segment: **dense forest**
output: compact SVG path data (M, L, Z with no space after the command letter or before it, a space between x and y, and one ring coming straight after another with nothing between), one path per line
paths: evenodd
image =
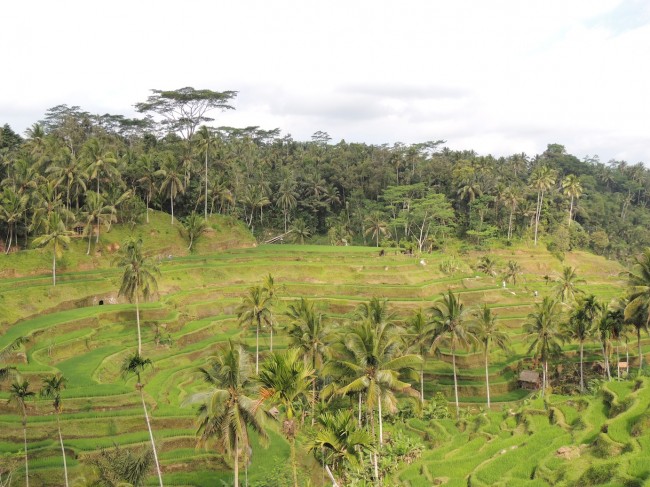
M154 90L148 100L135 105L144 118L132 119L117 115L93 115L76 106L61 105L51 108L21 136L5 124L0 131L1 184L0 219L5 252L26 246L32 238L44 234L53 213L70 229L95 233L114 222L137 222L146 218L147 207L168 211L173 219L218 212L241 218L261 241L284 235L284 240L400 246L424 251L434 249L447 237L456 236L478 246L494 239L527 239L537 245L539 239L556 252L582 247L612 258L627 259L632 252L650 244L648 197L650 190L650 174L641 162L633 165L623 161L600 162L597 157L577 157L567 153L563 145L552 144L540 155L515 154L500 158L444 148L444 140L375 145L342 141L333 144L327 132L316 132L309 141L298 141L276 129L215 127L207 126L220 111L230 109L237 93L185 88L173 91Z

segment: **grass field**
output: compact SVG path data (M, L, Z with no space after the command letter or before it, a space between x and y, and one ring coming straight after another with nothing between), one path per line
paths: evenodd
M394 473L395 485L428 486L434 481L447 485L650 485L649 381L607 383L602 394L582 400L552 394L544 404L516 386L517 369L530 366L522 324L537 302L554 292L543 276L558 276L565 265L574 266L586 282L581 288L607 302L624 293L619 264L587 253L570 253L562 263L543 249L518 245L490 251L502 265L513 259L523 268L518 284L502 287L501 279L472 270L483 252L453 248L415 258L388 249L383 257L376 248L284 245L256 245L246 232L229 220L213 219L213 232L199 242L197 252L190 255L165 216L153 213L151 225L138 228L147 248L160 263L159 292L153 301L142 306L143 352L155 365L142 376L166 485L183 486L216 485L233 477L219 453L195 449L195 411L182 403L187 396L203 387L195 371L228 338L241 339L254 351L255 332L239 327L235 309L245 290L271 272L280 288L276 314L281 322L284 309L300 296L311 299L337 323L349 318L357 305L373 297L388 298L390 306L402 320L418 308L427 309L446 289L453 289L470 309L486 302L498 316L513 341L512 353L493 352L490 371L493 408L484 412L485 392L482 352L469 350L458 354L460 399L472 416L462 422L411 419L388 427L389 434L400 427L421 438L427 448L418 460ZM119 273L111 264L115 254L110 249L130 234L127 228L114 227L86 257L86 241L76 241L62 258L56 287L51 287L50 256L38 249L0 257L0 348L19 336L30 336L30 342L11 361L36 390L43 375L59 371L68 378L61 424L72 479L81 486L91 474L82 459L104 447L147 444L148 436L134 380L124 381L118 371L123 358L137 348L134 307L117 296ZM49 401L36 400L28 404L28 435L31 485L62 485L62 471L54 418ZM289 446L272 424L271 447L265 450L255 444L248 474L252 485L266 476L273 467L287 462ZM8 382L0 388L0 453L20 452L23 432L18 411L6 404ZM441 392L453 397L451 357L443 350L441 357L427 359L425 397ZM316 486L322 481L321 471L303 457L304 468ZM599 360L599 345L588 342L585 354L592 363ZM155 344L155 329L172 336L172 346ZM274 338L274 348L286 348L287 340L280 331ZM271 337L263 329L261 349L267 352ZM566 345L567 356L577 361L577 346ZM443 272L451 258L457 264L454 273ZM642 344L647 355L650 341L646 335Z

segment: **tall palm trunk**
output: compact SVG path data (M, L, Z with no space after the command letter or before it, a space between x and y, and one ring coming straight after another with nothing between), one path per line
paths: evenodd
M543 372L542 391L542 398L544 398L545 394L547 379L547 362L545 359L543 362Z
M205 158L205 191L204 212L204 217L207 222L208 216L208 210L207 212L208 204L208 151L206 147Z
M258 313L257 317L256 338L256 374L259 374L259 333L261 325L261 319Z
M378 413L379 435L379 447L381 450L381 448L383 444L383 426L382 411L381 396L378 401Z
M62 453L64 472L65 486L68 487L69 483L68 478L67 464L65 451L62 437L60 423L59 413L57 410L56 415L58 434Z
M57 285L56 284L56 242L53 247L54 248L53 253L53 263L52 267L53 281L53 286Z
M163 487L162 475L161 472L155 444L151 427L147 409L141 384L139 384L140 394L146 422L152 447L156 469L159 481L160 487Z
M136 309L136 322L137 326L138 346L138 354L140 355L142 354L141 335L140 319L139 306L139 299L137 286L134 294Z
M420 373L420 393L421 397L420 397L422 407L424 404L424 361L422 362Z
M239 487L239 467L238 460L239 462L238 441L238 436L239 435L235 434L234 445L234 484L233 482L234 487Z
M486 344L486 348L484 353L485 357L484 356L485 362L485 371L486 385L487 403L487 407L489 410L491 405L490 398L489 376L488 361L488 348Z
M28 459L27 436L26 425L27 423L25 407L26 406L22 405L22 409L23 413L22 422L24 438L25 464L25 473L26 487L29 487L29 480Z
M458 392L457 377L456 367L455 352L455 348L452 343L452 358L453 370L454 386L455 396L456 416L458 420L460 415L459 402Z
M568 226L570 226L572 221L572 215L574 199L574 197L572 194L570 202L569 217L568 222Z
M583 363L583 351L584 345L583 341L580 341L580 389L581 393L584 393L584 382Z
M507 236L508 242L511 238L512 234L512 223L514 211L514 204L511 208L509 219L508 230L508 238Z
M643 373L643 358L641 344L641 340L640 336L641 332L640 326L637 330L638 351L639 361L639 375L640 377Z
M174 199L172 196L171 201L171 223L173 226L174 222Z

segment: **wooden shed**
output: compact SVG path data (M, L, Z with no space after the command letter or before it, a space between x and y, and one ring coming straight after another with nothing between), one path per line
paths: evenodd
M520 373L518 381L521 388L528 389L539 389L541 386L541 381L539 372L528 370L524 370Z

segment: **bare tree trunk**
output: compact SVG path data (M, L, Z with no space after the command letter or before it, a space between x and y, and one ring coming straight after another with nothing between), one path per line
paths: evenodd
M325 465L325 469L332 483L332 487L339 487L339 485L336 480L328 465L326 463Z
M420 374L420 386L421 404L423 407L424 403L424 362L421 367Z
M57 412L56 414L58 434L62 453L63 464L64 468L64 472L65 486L67 487L69 486L67 466L66 456L62 437L60 423L59 413Z
M234 484L233 482L234 487L239 487L239 470L238 472L239 467L238 462L239 458L238 445L238 437L235 433L235 437L234 442L235 440L234 449Z
M134 295L135 295L136 315L137 333L138 339L138 354L141 355L142 353L141 331L140 322L139 303L138 288L137 290L137 286Z
M378 405L378 413L379 435L379 442L380 450L383 444L383 425L382 410L381 397L380 398L379 396Z
M260 318L258 315L257 319L256 336L256 374L259 374L259 338L260 322Z
M485 373L486 383L487 403L487 407L489 410L491 405L490 398L489 375L488 362L488 349L486 345L485 356Z
M159 481L160 487L163 487L162 475L161 472L155 444L153 436L149 418L145 401L142 387L140 387L140 393L147 426L152 447L155 463L157 473Z
M456 413L456 417L458 420L460 415L458 394L457 377L456 367L455 352L454 348L452 345L452 355L453 371L454 383L455 399Z
M584 382L583 363L583 349L584 345L582 341L580 343L580 389L581 393L584 393Z
M57 285L56 284L56 245L54 245L53 258L53 268L52 266L53 274L53 286Z

